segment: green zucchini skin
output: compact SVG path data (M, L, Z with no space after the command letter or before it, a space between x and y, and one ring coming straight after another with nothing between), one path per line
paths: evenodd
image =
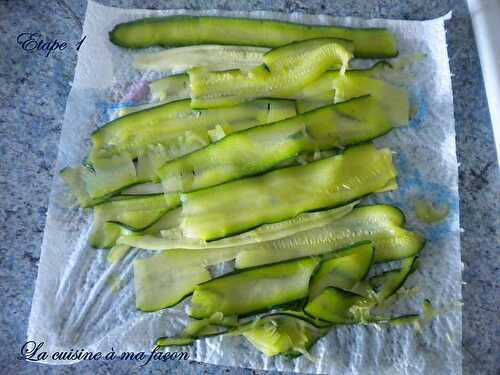
M392 154L388 149L378 150L371 144L363 144L348 149L342 154L301 166L279 169L260 176L244 179L181 195L182 209L181 229L186 237L210 240L241 232L262 224L281 221L298 215L303 212L342 205L350 202L370 193L382 190L394 181L397 171L392 161Z
M291 159L301 153L310 151L323 150L351 145L367 141L387 133L393 126L375 99L367 95L341 103L334 104L310 111L298 116L232 134L219 141L199 150L164 164L157 172L166 192L188 192L216 185L243 177L264 172L271 169L280 163Z
M374 248L372 242L366 241L343 250L334 253L334 257L322 261L319 268L314 274L311 279L309 287L309 300L317 297L327 287L332 286L351 291L353 287L364 279L370 270L373 263L374 253Z
M198 285L194 291L191 303L190 315L197 319L207 318L217 312L227 315L246 315L256 312L270 309L275 306L307 297L308 291L309 279L320 261L320 257L308 257L279 263L231 273Z
M177 16L157 18L145 18L130 22L117 25L110 33L109 38L116 45L129 48L143 48L155 46L178 46L204 44L250 45L255 46L276 48L294 42L317 38L338 38L350 40L355 44L355 57L366 58L376 58L393 57L398 54L397 41L394 35L386 29L362 29L333 26L317 26L263 19L254 19L219 17Z
M372 278L371 283L373 283L377 278L381 284L377 289L377 300L382 301L389 299L404 283L409 276L415 271L418 259L418 257L416 256L406 258L402 261L401 268L399 269L388 271L379 276Z
M190 100L180 100L126 115L106 124L93 132L91 137L92 147L89 158L90 163L117 155L125 154L134 159L148 151L148 145L154 144L175 145L187 131L192 131L207 139L205 144L209 143L207 132L218 124L227 124L225 129L228 133L294 116L295 112L295 103L289 100L271 99L263 99L228 108L219 108L208 110L191 110ZM183 155L174 153L171 158Z

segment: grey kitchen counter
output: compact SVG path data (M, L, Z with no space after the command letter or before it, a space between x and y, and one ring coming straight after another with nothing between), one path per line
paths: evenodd
M38 32L47 38L74 41L79 40L86 6L86 0L1 0L0 5L0 156L0 227L0 374L63 374L75 372L85 374L122 374L149 373L262 374L257 371L175 361L155 363L142 367L135 363L86 362L70 366L49 366L21 361L17 357L26 335L27 325L36 276L50 188L67 95L70 89L77 57L74 49L52 54L48 57L23 51L16 43L17 35L23 32ZM500 181L492 131L481 73L469 15L465 2L457 0L415 0L401 1L379 0L249 0L245 1L213 0L156 1L152 0L100 0L103 4L123 7L208 9L297 11L314 14L411 19L426 19L438 17L452 10L453 18L447 22L447 37L453 83L460 184L460 209L462 233L463 284L463 365L465 374L500 374L500 273L498 260L500 248Z

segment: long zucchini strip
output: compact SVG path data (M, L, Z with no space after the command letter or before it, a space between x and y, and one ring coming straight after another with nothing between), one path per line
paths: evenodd
M250 71L235 70L220 72L212 72L202 68L195 68L188 71L191 88L191 107L196 108L209 108L234 105L242 102L264 97L271 97L278 98L289 97L318 78L325 72L331 68L340 66L343 74L351 57L352 46L349 42L333 39L315 39L295 43L273 50L264 55L264 64Z
M388 184L392 186L397 173L392 161L392 153L389 149L378 150L371 144L365 144L347 149L343 154L301 166L285 168L256 177L239 180L210 188L181 195L182 209L181 229L186 237L210 240L241 232L261 224L281 221L295 216L303 212L342 205L368 194L385 189Z
M191 302L190 315L195 318L206 318L217 312L221 312L224 315L245 315L264 310L268 310L273 307L307 297L309 280L314 270L320 261L320 257L309 257L299 259L228 274L201 284L195 288Z
M89 161L93 163L97 160L125 153L131 158L136 158L147 151L147 146L153 144L162 144L167 145L182 136L188 131L203 132L207 138L206 132L218 124L222 125L228 133L290 117L295 114L295 107L293 102L281 100L269 100L263 99L229 108L196 111L191 109L189 99L170 103L128 115L117 119L96 130L91 136L92 144ZM175 153L171 157L181 156Z
M236 258L236 268L245 268L306 256L310 256L322 254L354 244L361 241L372 241L375 249L374 262L381 262L400 259L416 255L423 248L425 241L423 237L415 232L409 231L403 228L404 216L402 212L395 207L387 205L374 205L356 208L349 214L327 225L298 233L281 239L250 245L242 247Z
M249 231L233 236L214 241L207 242L202 240L195 240L183 237L176 237L178 228L162 230L162 238L144 235L124 235L117 240L118 243L148 250L185 249L214 249L230 247L234 247L274 240L292 235L292 234L326 225L345 216L350 213L360 201L356 201L347 205L328 210L309 213L303 213L293 218L279 222L270 224L265 224Z
M316 38L341 38L350 40L355 44L354 52L357 57L373 58L378 57L394 57L398 53L396 37L386 29L361 29L333 26L317 26L269 20L218 17L178 16L158 18L145 18L130 22L117 25L110 33L110 40L117 45L129 48L144 48L154 46L176 46L206 44L248 45L276 48L297 41Z
M373 97L361 97L342 103L329 105L295 117L264 126L257 127L232 134L213 144L165 164L157 171L166 192L187 192L219 184L246 176L264 172L287 160L291 159L303 152L329 149L354 144L373 139L392 130L392 124Z
M251 68L262 64L264 55L270 48L247 46L215 45L196 45L176 48L172 48L158 52L147 53L136 56L134 62L135 67L142 70L165 71L183 71L195 67L204 67L210 70L227 70L246 67Z

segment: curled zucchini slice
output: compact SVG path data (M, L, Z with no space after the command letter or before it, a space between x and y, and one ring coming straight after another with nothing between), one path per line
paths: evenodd
M293 43L271 51L263 56L264 65L249 71L233 70L221 72L214 72L199 67L188 71L191 87L191 107L196 108L209 108L234 105L242 102L264 97L284 98L292 95L319 77L330 68L340 66L343 74L351 57L352 45L346 41L335 39L314 39Z

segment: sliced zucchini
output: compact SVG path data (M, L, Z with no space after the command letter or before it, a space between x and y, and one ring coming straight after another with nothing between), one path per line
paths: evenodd
M321 260L317 256L300 259L231 273L198 285L195 289L192 297L190 315L195 318L206 318L217 312L227 315L246 315L307 297L309 280L314 270Z
M145 110L165 104L171 101L161 101L159 102L154 102L137 105L124 106L120 106L117 111L117 117L121 117L137 112ZM186 98L181 98L179 99L175 99L178 100L184 99Z
M379 276L373 277L370 281L371 284L377 287L376 296L377 301L381 302L390 298L396 291L400 289L410 274L415 270L416 266L417 256L407 258L402 261L401 268L399 269L388 271Z
M410 113L410 105L408 91L388 83L382 80L369 77L374 72L368 71L348 71L344 74L338 71L330 71L325 73L294 96L297 101L297 107L300 114L328 104L333 103L342 102L349 99L365 95L370 95L376 100L390 121L395 126L402 126L408 124Z
M210 240L241 232L265 223L273 223L291 218L303 212L341 205L383 188L396 177L397 172L392 162L392 154L389 149L378 150L371 143L350 148L340 155L301 166L280 169L261 176L244 179L181 195L183 216L180 226L185 237Z
M191 88L191 107L196 108L209 108L234 105L242 102L264 97L284 98L289 97L318 78L331 67L342 66L341 71L345 70L349 61L352 57L352 44L346 41L333 39L313 39L290 44L271 51L264 55L264 64L250 71L233 70L221 72L215 72L202 68L195 68L188 71Z
M292 315L284 314L271 314L263 317L249 324L241 330L243 336L257 349L269 357L282 354L291 356L293 357L304 354L308 355L308 350L323 336L328 332L327 328L319 328L313 325L306 320Z
M330 286L323 290L318 296L314 298L305 306L304 310L308 315L321 320L337 324L355 323L356 318L353 312L353 307L361 304L365 302L367 298L354 293Z
M220 17L177 16L158 18L145 18L130 22L119 24L109 33L110 40L117 45L129 48L144 48L154 46L178 46L204 44L250 45L275 48L297 41L316 38L341 38L350 40L355 44L354 52L357 57L373 58L378 57L393 57L398 54L396 37L387 29L360 29L335 26L317 26L270 20Z
M210 280L211 276L206 267L234 259L238 249L234 248L228 248L216 251L212 250L176 250L164 251L156 255L134 261L134 273L136 300L136 307L143 311L154 311L172 306L180 302L183 298L192 293L197 284Z
M127 155L111 155L110 157L97 160L94 161L91 168L85 168L86 173L82 173L82 178L84 182L86 190L92 198L105 197L123 188L138 183L135 166L131 158Z
M88 165L71 168L67 167L60 172L63 179L77 199L82 207L89 207L106 200L113 194L129 186L136 184L138 181L134 164L132 160L126 155L118 155L108 158L104 158L97 161L92 166Z
M356 201L347 205L324 211L300 214L294 218L271 224L265 224L254 229L235 236L229 237L214 241L208 242L201 240L186 238L179 232L179 228L173 228L161 231L163 238L147 235L123 235L116 241L118 243L143 249L150 250L185 249L213 249L231 247L238 247L244 245L269 241L285 237L298 232L326 225L348 214L360 201ZM175 225L167 225L171 228Z
M218 142L165 164L157 171L166 192L187 192L219 184L246 176L261 173L304 152L329 149L364 142L386 133L392 129L392 125L373 97L366 96L345 102L323 107L298 116L230 135Z
M372 241L375 249L374 262L380 262L400 259L416 255L423 247L426 240L419 234L402 228L404 221L404 214L395 207L388 205L374 205L356 208L349 214L327 225L298 233L279 239L242 247L236 258L236 268L242 268L251 267L305 256L322 254L354 244L361 241Z
M120 261L126 256L130 249L130 246L117 244L110 249L106 258L108 262L108 263L112 264L116 263Z
M84 167L80 167L76 168L66 167L59 172L63 180L69 188L72 193L78 201L81 207L86 208L92 206L100 200L95 200L91 198L85 187L81 174Z
M371 242L363 242L336 253L329 259L323 260L319 268L314 274L311 279L309 289L309 300L313 299L323 292L325 288L332 286L350 291L365 278L369 271L373 261L374 249Z
M155 194L157 195L134 196L119 196L95 206L92 226L90 236L90 243L93 247L100 248L108 248L114 245L116 240L120 235L122 231L117 222L131 228L142 230L158 221L165 213L180 204L179 195L175 194Z
M121 191L121 195L141 195L156 194L163 193L163 189L161 184L159 183L146 182L146 183L134 185Z
M229 45L196 45L176 48L172 48L158 52L141 54L136 57L134 63L135 67L142 70L165 71L183 71L195 67L204 67L211 70L226 70L246 67L251 68L262 64L264 54L269 51L269 48L261 47Z
M165 77L159 80L154 81L149 84L149 87L152 99L156 101L163 101L168 102L177 100L186 99L190 98L190 91L189 76L186 74L179 74Z
M182 144L189 140L185 137L186 131L199 132L208 141L207 131L220 124L227 134L228 133L275 121L295 115L295 106L293 101L263 99L229 108L197 111L191 109L189 99L166 104L118 118L95 131L92 135L92 148L88 159L93 163L104 158L125 154L132 158L136 158L149 151L148 146L161 144L166 147L167 157L174 158L182 155ZM192 148L187 147L187 152L191 152ZM202 142L202 146L206 144Z
M173 337L175 338L167 337L162 337L158 339L157 340L155 344L158 347L180 346L188 346L192 344L195 340L194 338L188 337Z

